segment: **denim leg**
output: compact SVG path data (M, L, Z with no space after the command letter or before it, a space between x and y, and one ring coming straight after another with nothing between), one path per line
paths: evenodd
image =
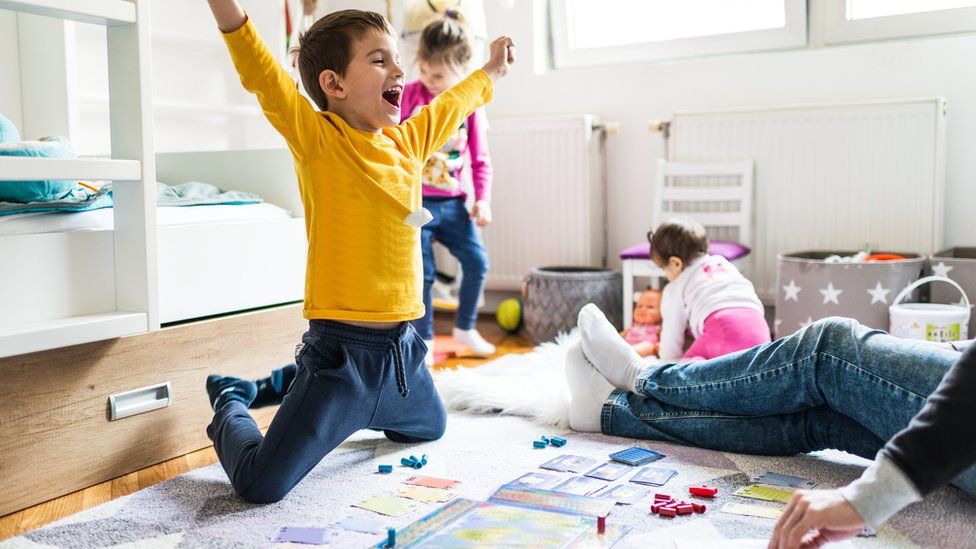
M867 328L850 319L832 318L819 321L790 336L747 350L710 360L683 365L651 366L639 375L636 385L639 393L679 408L746 416L768 416L794 413L825 405L857 422L883 440L887 440L908 424L960 354L933 345L893 337L883 332Z
M660 440L715 450L760 455L789 455L827 449L838 449L872 460L886 441L847 416L824 406L820 406L793 413L767 416L736 415L675 407L652 398L630 393L616 391L611 394L602 411L601 427L604 434L652 440ZM951 484L976 498L976 465L954 478Z
M260 503L278 502L327 454L355 431L367 427L375 405L375 393L365 385L355 366L346 360L341 346L333 341L324 341L306 333L303 339L304 347L297 360L299 371L264 437L244 406L234 402L218 410L207 431L214 444L215 450L236 492L246 501Z
M439 208L425 201L425 205L435 218L421 229L421 244L423 260L423 300L425 308L424 316L411 322L423 339L428 340L434 340L432 293L432 288L436 275L436 266L433 251L433 241L436 228L440 221L440 213Z
M631 393L615 391L609 398L602 411L601 426L604 433L612 435L672 442L720 451L766 455L790 455L826 449L841 449L871 460L885 442L853 420L824 406L815 407L796 413L757 417L679 408L656 400Z
M462 271L462 279L459 294L459 303L456 315L456 326L460 329L467 330L475 327L478 301L483 288L488 268L488 256L480 236L462 200L459 198L443 202L443 217L437 235L438 241L445 245L453 256L459 261Z
M408 327L396 343L403 372L404 385L407 390L405 396L390 385L381 386L377 408L369 428L382 430L391 441L402 443L412 443L439 439L445 433L447 414L435 387L430 373L424 362L426 347L418 334L412 327ZM383 377L391 377L395 374L390 372ZM396 367L395 363L389 367Z

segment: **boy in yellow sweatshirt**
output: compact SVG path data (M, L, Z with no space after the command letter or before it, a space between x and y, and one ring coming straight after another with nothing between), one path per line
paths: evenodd
M337 11L318 20L301 38L297 62L306 90L321 110L315 111L265 46L236 0L208 0L244 87L256 95L266 117L284 137L294 157L309 239L304 308L309 327L296 354L297 372L264 438L247 410L258 392L254 382L232 377L209 376L206 388L216 414L207 432L237 494L251 502L278 502L327 454L351 434L365 428L383 430L392 441L409 442L438 439L443 433L447 416L424 363L425 346L408 321L423 316L420 228L430 217L422 207L420 173L426 161L452 135L471 112L491 99L493 81L505 75L514 59L514 43L504 36L491 43L489 63L399 126L403 76L394 31L380 14L355 10Z

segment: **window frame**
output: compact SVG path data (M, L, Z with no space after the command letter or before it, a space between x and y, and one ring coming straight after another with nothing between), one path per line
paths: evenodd
M866 19L855 20L847 18L847 0L824 0L825 4L823 27L824 44L837 45L947 34L956 34L976 31L976 7L960 8L885 16Z
M731 54L805 48L808 43L807 16L807 0L783 0L785 8L785 26L777 29L767 29L724 34L594 48L574 49L570 47L570 26L568 18L572 9L569 3L577 0L549 0L550 35L553 68L559 69L639 63Z

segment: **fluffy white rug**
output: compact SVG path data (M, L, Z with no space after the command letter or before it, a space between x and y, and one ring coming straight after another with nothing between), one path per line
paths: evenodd
M554 342L543 343L530 352L523 354L508 354L495 361L473 368L461 368L440 371L433 376L442 399L449 410L476 413L496 413L526 417L541 425L569 428L568 413L570 401L570 393L565 374L565 358L568 347L579 338L578 330L574 329L571 333L558 335Z

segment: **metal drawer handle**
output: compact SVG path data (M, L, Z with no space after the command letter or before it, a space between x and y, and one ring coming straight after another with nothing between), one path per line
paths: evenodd
M172 392L171 383L168 381L154 385L115 394L109 396L110 416L111 421L162 408L168 407L172 398Z

